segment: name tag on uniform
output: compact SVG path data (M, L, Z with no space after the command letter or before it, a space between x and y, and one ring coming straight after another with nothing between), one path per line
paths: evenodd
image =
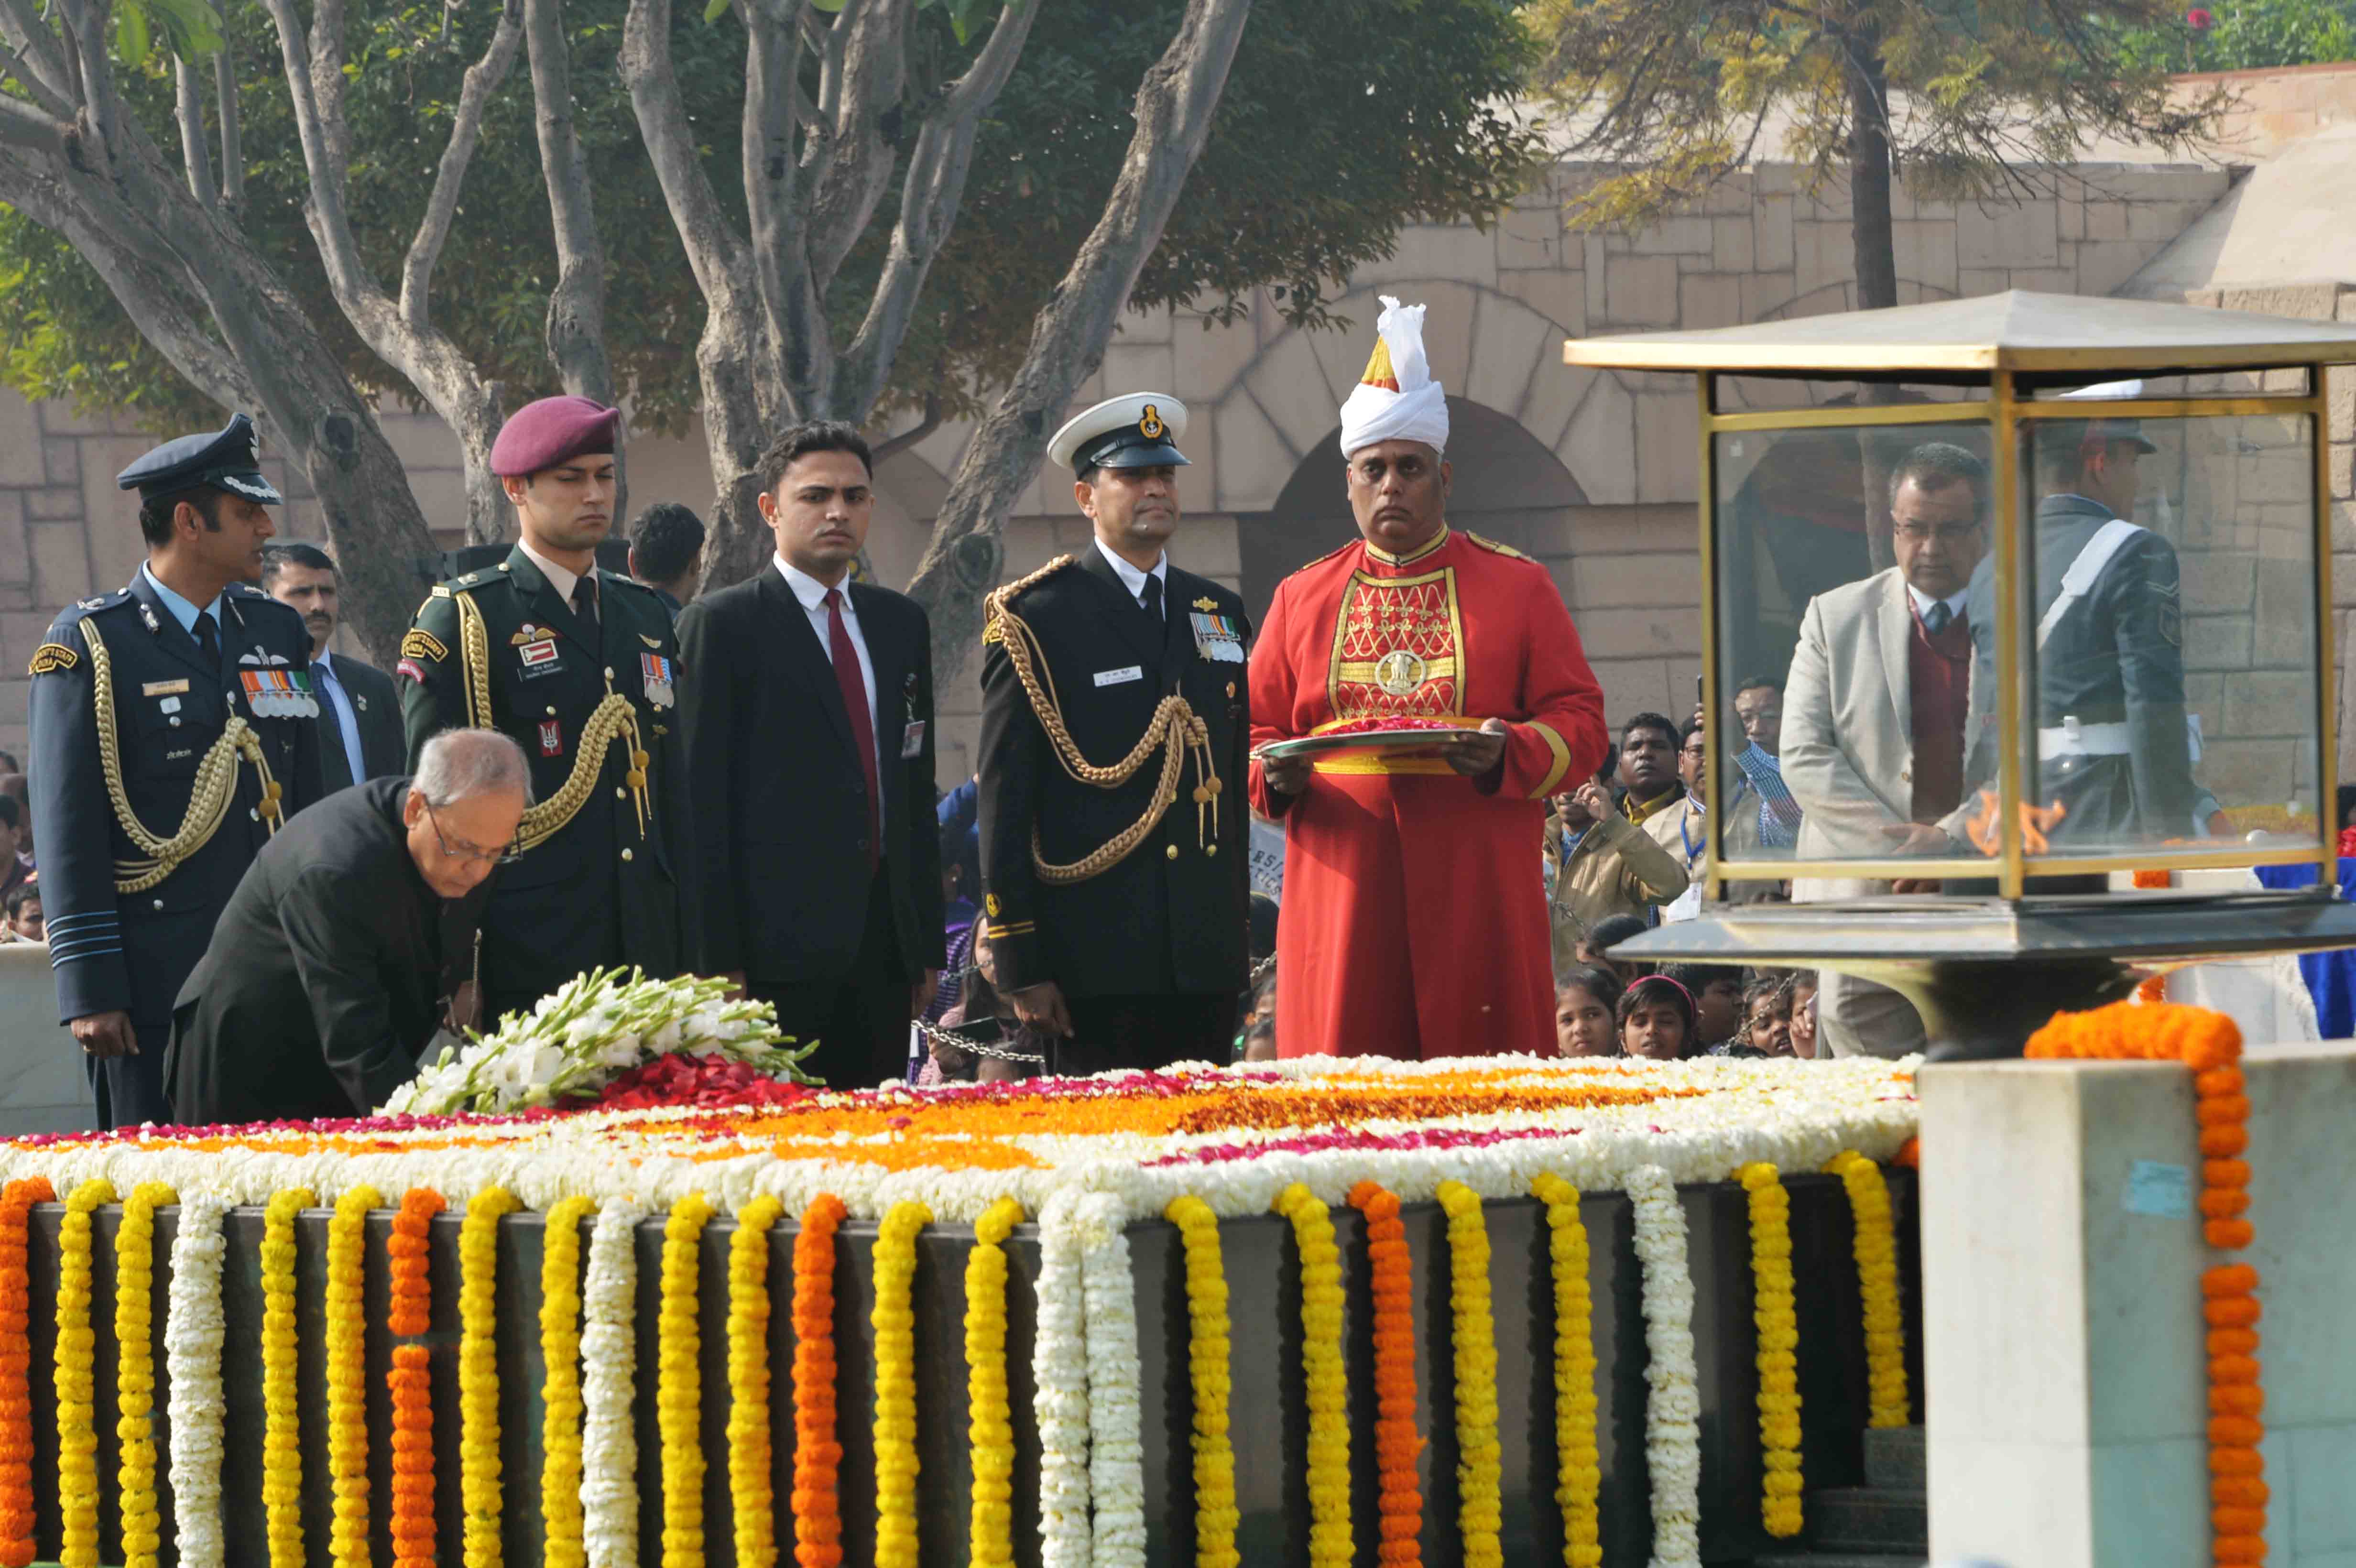
M926 724L925 720L912 720L905 723L898 756L903 760L915 760L920 757Z
M189 692L190 683L186 677L173 680L147 682L143 685L142 691L144 696L152 697L174 696Z
M1142 667L1133 665L1112 670L1098 672L1094 676L1094 682L1097 688L1103 688L1143 679Z

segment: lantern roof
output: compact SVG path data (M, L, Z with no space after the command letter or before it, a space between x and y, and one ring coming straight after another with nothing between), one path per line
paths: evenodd
M2095 379L2111 370L2253 368L2356 361L2356 324L2306 320L2165 302L2011 291L1964 299L1701 330L1639 333L1569 339L1562 356L1568 365L1655 371L1903 373L1978 371L2087 372Z

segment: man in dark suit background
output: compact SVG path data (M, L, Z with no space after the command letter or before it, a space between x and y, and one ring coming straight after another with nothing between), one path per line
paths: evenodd
M771 1002L786 1034L823 1043L805 1067L835 1087L870 1087L905 1069L909 1019L921 1009L944 962L943 907L934 805L935 744L928 619L905 595L849 579L874 509L869 448L851 425L819 421L790 427L762 454L758 509L776 538L776 557L752 580L698 598L680 613L677 628L687 675L679 704L697 867L691 945L701 972L735 976L753 997Z
M686 603L694 597L701 574L707 529L692 509L678 503L661 502L647 507L630 526L628 560L631 577L655 591L675 620Z
M404 745L398 695L388 674L353 656L333 655L329 648L338 615L338 580L333 560L319 548L300 542L273 543L263 549L261 585L265 593L302 613L310 638L313 682L320 710L318 720L323 787L329 794L359 782L402 772Z
M301 814L253 859L223 912L204 955L179 992L164 1072L176 1115L199 1125L365 1115L411 1078L423 1050L449 1021L447 1005L471 976L475 933L493 869L507 853L529 800L530 765L515 741L495 731L445 730L424 743L416 776L369 780Z

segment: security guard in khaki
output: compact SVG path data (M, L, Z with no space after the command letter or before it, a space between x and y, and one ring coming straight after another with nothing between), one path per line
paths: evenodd
M637 965L652 976L674 976L681 966L682 781L677 761L676 705L683 678L669 616L654 591L594 565L589 553L610 528L616 411L580 398L553 398L526 406L503 426L491 457L516 507L522 538L505 561L435 586L403 642L399 669L410 767L431 735L455 727L496 728L519 741L532 765L532 803L513 846L450 846L505 857L481 923L477 977L486 1029L509 1010L524 1011L579 973L602 966Z

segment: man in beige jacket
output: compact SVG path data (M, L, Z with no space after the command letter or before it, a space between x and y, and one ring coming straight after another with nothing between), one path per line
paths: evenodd
M1689 885L1680 857L1622 814L1600 779L1587 782L1569 795L1557 796L1544 835L1553 966L1558 976L1576 964L1579 942L1600 922L1621 913L1649 920L1653 911L1676 900ZM1639 726L1633 722L1622 738L1622 751Z

